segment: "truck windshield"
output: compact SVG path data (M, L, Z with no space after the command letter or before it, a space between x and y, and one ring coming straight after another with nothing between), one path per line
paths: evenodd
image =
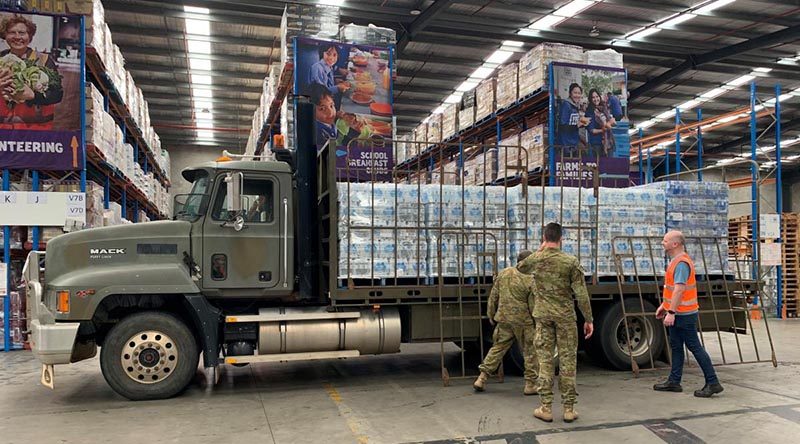
M175 196L174 213L176 219L191 220L195 220L205 212L208 201L208 193L210 179L206 171L199 171L196 176L189 194L179 195Z

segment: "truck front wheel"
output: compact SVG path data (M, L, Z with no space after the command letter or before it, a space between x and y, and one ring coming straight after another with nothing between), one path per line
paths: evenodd
M100 358L101 367L104 377L113 390L131 400L146 400L170 398L182 392L191 381L197 369L199 352L195 338L185 323L171 314L155 312L142 312L126 317L111 329L101 349Z
M665 344L665 338L662 325L654 317L656 307L647 300L643 301L645 315L638 315L632 316L631 313L642 313L642 307L637 299L625 299L625 311L628 315L627 325L623 315L622 305L618 302L610 305L601 312L596 321L596 332L590 343L588 352L593 356L601 358L611 367L615 369L624 370L631 368L631 355L638 366L651 366L651 357L654 363L662 354Z

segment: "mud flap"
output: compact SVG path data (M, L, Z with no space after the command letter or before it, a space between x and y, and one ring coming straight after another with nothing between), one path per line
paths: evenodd
M41 384L51 389L54 389L54 365L50 364L42 364L41 380Z

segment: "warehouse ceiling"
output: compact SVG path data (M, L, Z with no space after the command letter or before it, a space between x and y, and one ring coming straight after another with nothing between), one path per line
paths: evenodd
M752 76L757 81L759 101L774 98L776 83L782 86L783 141L800 139L800 0L577 0L342 0L341 22L389 27L398 31L398 74L393 95L400 134L406 133L434 110L491 55L508 40L523 42L521 53L544 41L578 44L588 49L612 48L624 54L631 94L630 117L635 124L647 127L645 135L673 128L675 118L666 114L677 105L692 109L684 113L684 122L696 121L696 110L701 107L704 119L749 106L749 82ZM280 60L280 19L286 2L266 0L187 0L183 3L154 0L104 0L109 27L126 60L126 64L149 103L154 125L167 146L208 146L244 149L268 65ZM722 160L749 149L749 130L744 123L705 133L704 142L708 154ZM698 104L686 103L705 94L715 97ZM317 4L319 0L303 0L290 3ZM198 21L209 21L205 28L197 29ZM770 127L768 117L759 127Z

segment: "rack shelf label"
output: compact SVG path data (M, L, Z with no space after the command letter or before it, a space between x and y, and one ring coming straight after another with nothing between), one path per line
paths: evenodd
M82 226L85 222L86 197L84 193L66 192L43 192L9 191L0 193L0 225L41 226L58 226L73 225Z

